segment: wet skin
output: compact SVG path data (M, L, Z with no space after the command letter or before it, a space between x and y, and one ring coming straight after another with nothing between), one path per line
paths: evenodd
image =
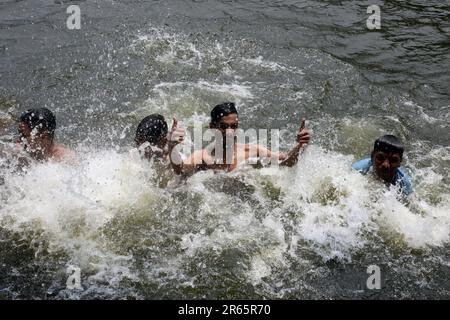
M269 159L273 157L279 160L281 165L291 167L297 163L299 150L310 141L310 135L309 130L305 129L305 120L302 119L300 127L297 133L297 143L291 151L287 153L281 152L273 152L265 147L257 144L236 143L236 131L239 125L237 114L230 114L221 118L219 122L210 124L210 128L218 130L222 136L223 144L223 159L219 159L209 150L205 149L196 151L181 165L172 162L174 170L178 174L182 173L187 175L191 174L200 168L217 170L232 171L236 169L240 163L244 163L250 158ZM171 136L175 145L183 141L184 137L184 130L177 128L177 123L175 118L173 127L172 125Z
M18 130L20 138L18 142L23 148L33 159L38 160L44 160L53 159L61 162L64 158L74 158L74 155L72 151L60 144L55 143L52 137L46 132L38 132L35 127L34 131L25 123L19 123Z

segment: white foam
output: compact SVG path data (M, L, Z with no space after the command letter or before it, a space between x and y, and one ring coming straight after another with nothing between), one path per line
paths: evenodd
M351 261L354 254L372 245L375 238L384 234L399 235L405 245L414 248L440 247L450 241L449 201L443 201L437 206L418 199L419 212L401 203L393 190L386 189L383 185L350 169L352 157L326 151L311 144L303 154L297 166L293 168L281 168L271 167L258 170L246 167L231 174L215 174L211 171L200 172L173 190L157 188L150 179L155 172L151 164L140 159L135 153L125 154L104 150L82 156L80 162L74 166L51 162L33 166L25 175L7 175L1 191L7 200L0 208L0 217L6 227L20 231L23 223L31 223L49 234L53 245L64 248L70 256L70 263L89 271L89 283L101 283L107 280L114 286L118 286L122 278L134 279L135 275L130 269L135 259L129 255L111 251L108 242L116 240L99 236L102 229L118 215L131 215L146 208L152 202L156 208L165 207L171 211L170 218L158 217L158 228L190 230L177 234L182 254L162 256L156 261L146 263L145 272L150 277L165 268L169 277L178 277L187 283L192 283L192 279L183 272L184 265L200 252L212 252L217 255L227 249L240 249L248 259L247 279L255 285L274 271L287 266L286 256L302 260L303 249L313 253L325 261L332 259ZM254 187L251 202L242 198L242 193L225 188L221 191L210 188L226 182L233 179ZM173 197L172 192L185 192L201 198L196 212L185 211ZM274 207L272 198L266 194L264 184L270 183L280 194ZM195 215L196 224L186 229L184 225L190 215ZM144 239L133 239L144 246ZM13 218L13 223L8 222L7 216ZM147 210L145 214L157 214Z

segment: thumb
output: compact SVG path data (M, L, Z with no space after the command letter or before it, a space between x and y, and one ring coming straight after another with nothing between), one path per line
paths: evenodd
M301 120L300 131L302 131L305 127L305 118L302 118Z
M175 116L173 116L173 120L172 127L171 131L173 131L177 128L178 124L178 121Z

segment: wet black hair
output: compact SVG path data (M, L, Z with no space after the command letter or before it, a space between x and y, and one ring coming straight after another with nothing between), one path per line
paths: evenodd
M167 136L168 131L168 127L167 123L162 115L158 114L153 114L144 118L139 124L136 131L135 142L141 144L148 141L151 145L157 145L161 140Z
M25 124L29 126L31 130L37 128L39 133L45 133L50 135L53 140L56 127L56 119L53 113L49 109L45 108L38 108L36 109L30 109L24 112L20 117L20 122Z
M214 124L220 122L220 119L231 114L238 114L234 103L232 102L225 102L214 107L211 112L211 123Z
M373 152L381 151L386 152L399 153L402 157L404 150L404 146L401 142L396 136L392 135L385 135L375 140Z

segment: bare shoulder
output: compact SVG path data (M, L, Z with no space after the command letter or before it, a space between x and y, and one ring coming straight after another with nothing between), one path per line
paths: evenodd
M57 161L74 161L76 160L76 156L74 151L65 146L64 145L55 143L52 152L52 157Z

